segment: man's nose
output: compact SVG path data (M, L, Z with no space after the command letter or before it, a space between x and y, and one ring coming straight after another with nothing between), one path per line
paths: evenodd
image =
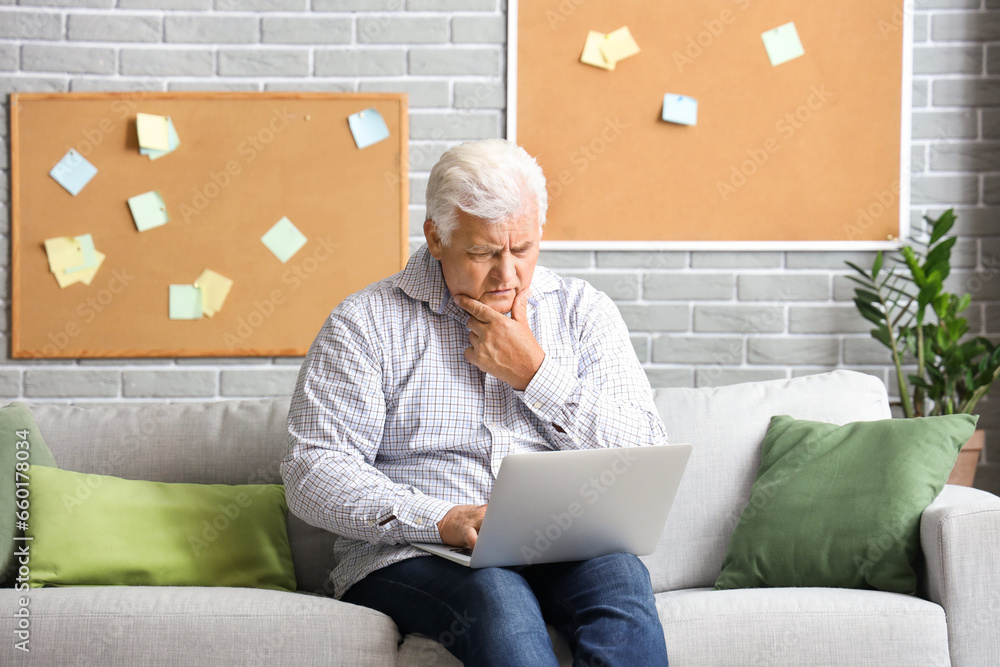
M498 255L494 267L494 275L497 281L502 285L506 285L514 279L516 272L514 258L509 252L505 251Z

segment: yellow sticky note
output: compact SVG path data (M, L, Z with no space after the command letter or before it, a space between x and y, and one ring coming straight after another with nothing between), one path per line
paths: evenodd
M232 280L210 269L205 269L195 281L194 286L201 290L203 315L210 317L220 310L233 284Z
M170 143L169 122L168 117L150 114L137 113L136 121L139 147L147 149L166 151L170 150Z
M86 285L90 285L97 272L105 258L105 255L99 251L95 251L96 259L96 265L90 268L68 273L63 270L53 272L60 287L63 288L81 281Z
M609 62L614 63L639 53L640 49L627 26L623 26L617 30L607 34L604 39L600 44L600 49L605 59Z
M54 273L64 271L68 268L77 267L85 263L85 258L80 244L74 237L56 237L44 240L44 244L48 259L50 271Z
M614 70L614 62L608 62L602 54L601 49L601 45L605 39L605 34L595 31L589 31L580 60L582 63L608 70Z

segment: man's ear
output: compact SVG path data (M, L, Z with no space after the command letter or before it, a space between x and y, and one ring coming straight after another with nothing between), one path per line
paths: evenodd
M440 260L443 253L443 244L437 232L434 224L431 219L426 219L424 223L423 230L430 254L436 259Z

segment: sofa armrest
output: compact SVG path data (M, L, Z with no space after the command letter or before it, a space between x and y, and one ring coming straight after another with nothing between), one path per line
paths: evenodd
M922 514L920 530L921 544L927 567L927 592L930 600L944 607L947 619L950 652L953 667L993 666L1000 653L1000 625L996 622L1000 614L1000 498L984 491L963 487L946 485L943 491Z

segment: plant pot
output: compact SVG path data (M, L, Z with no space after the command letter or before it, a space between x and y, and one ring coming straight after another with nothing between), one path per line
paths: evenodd
M972 487L976 470L985 441L985 430L976 430L973 435L960 451L955 465L947 481L950 484Z

